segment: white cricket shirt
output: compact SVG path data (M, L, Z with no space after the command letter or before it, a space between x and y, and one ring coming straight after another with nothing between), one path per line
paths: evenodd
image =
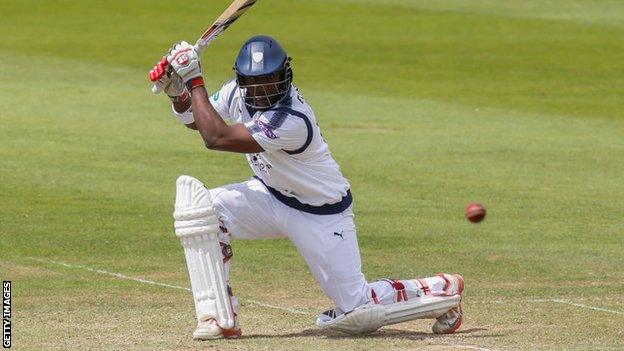
M215 109L224 120L245 125L253 137L265 151L261 153L246 154L246 158L256 177L260 179L279 200L288 205L307 212L322 214L339 213L351 204L350 184L342 174L337 163L331 155L328 145L323 138L314 113L293 84L288 98L269 110L259 111L247 107L244 103L235 80L231 80L223 85L221 89L212 95L210 100ZM180 114L174 112L177 117L185 123L192 122L192 111ZM335 204L332 209L328 204Z

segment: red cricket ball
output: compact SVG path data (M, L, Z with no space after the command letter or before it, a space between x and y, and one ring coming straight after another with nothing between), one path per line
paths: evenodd
M485 207L481 204L476 202L470 202L466 209L466 213L465 215L467 219L473 223L477 223L482 221L485 217L486 215L486 211Z

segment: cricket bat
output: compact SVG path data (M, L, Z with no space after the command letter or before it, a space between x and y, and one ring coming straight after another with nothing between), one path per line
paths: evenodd
M199 38L194 46L195 51L199 53L213 41L217 38L218 35L226 29L258 1L256 0L234 0L229 6ZM152 89L152 90L156 95L161 91L155 84Z

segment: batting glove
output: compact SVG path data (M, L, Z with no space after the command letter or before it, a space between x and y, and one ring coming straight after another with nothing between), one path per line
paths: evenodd
M174 45L174 46L169 52L166 58L172 69L181 77L183 82L186 84L195 78L198 78L202 76L202 70L199 55L189 43L183 41Z
M150 79L156 87L156 91L164 91L172 100L176 100L181 96L185 95L186 91L186 88L180 76L170 69L170 68L165 56L163 59L156 64L149 74Z

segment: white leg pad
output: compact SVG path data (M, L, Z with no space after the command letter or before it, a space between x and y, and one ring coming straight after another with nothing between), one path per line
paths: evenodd
M361 334L373 332L383 326L404 322L416 319L431 319L439 317L450 309L459 306L461 299L461 295L455 295L451 296L427 296L402 302L393 303L388 305L374 304L368 304L359 307L349 313L336 316L325 313L320 315L317 319L317 324L321 329L334 330L350 334Z
M209 192L200 181L192 177L182 175L177 180L177 187L174 216L175 222L175 232L183 245L193 293L198 321L203 321L214 318L223 329L232 329L235 325L235 319L227 285L223 264L223 258L218 237L219 233L219 223Z

